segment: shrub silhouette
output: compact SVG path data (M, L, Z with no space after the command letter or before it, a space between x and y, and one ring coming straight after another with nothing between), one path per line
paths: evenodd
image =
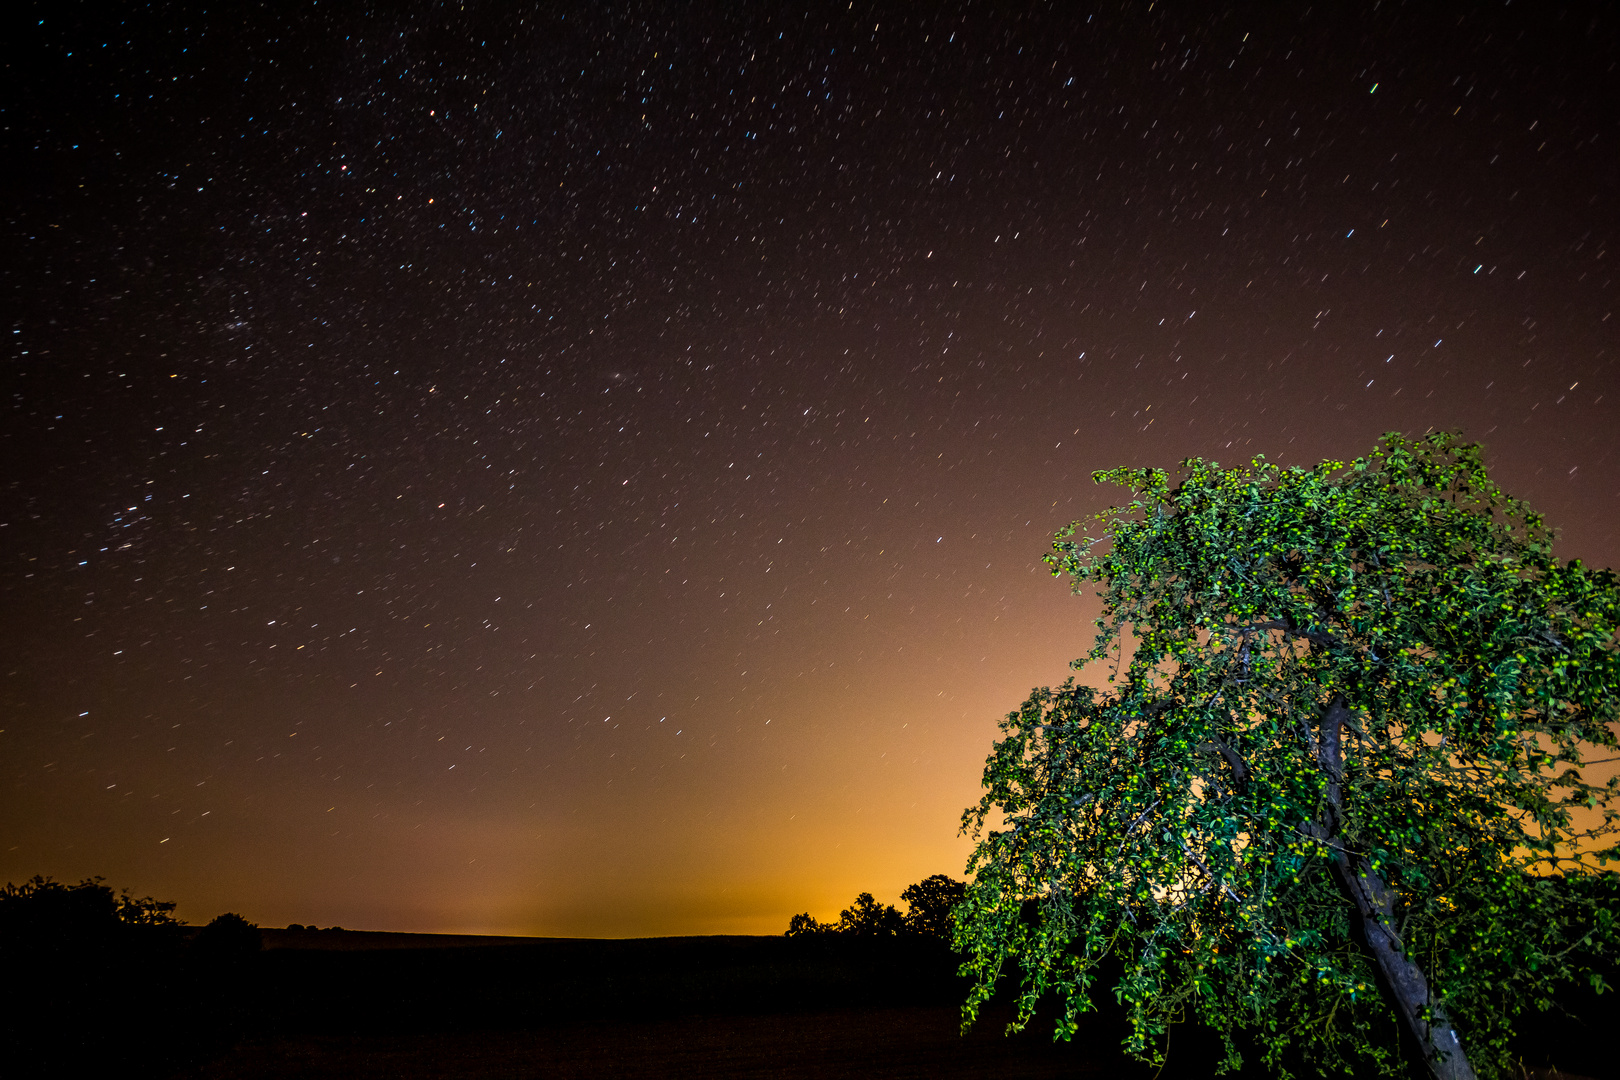
M71 943L110 943L124 928L168 929L179 925L172 915L175 903L130 896L127 889L117 896L98 877L70 885L37 875L20 886L9 883L0 889L0 949L33 948L58 948Z
M0 1058L19 1075L80 1075L154 1060L174 1051L172 1007L180 989L181 926L172 916L175 904L111 891L98 877L70 885L38 875L20 885L7 883L0 891L0 962L9 977L0 984ZM170 1008L138 1011L126 1008L125 987L139 986L141 999L165 1003Z
M193 941L193 948L201 955L216 958L238 957L259 952L262 947L262 935L259 927L236 913L227 912L215 918L199 932Z

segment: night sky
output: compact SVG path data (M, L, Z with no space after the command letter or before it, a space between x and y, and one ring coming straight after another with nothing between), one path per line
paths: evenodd
M1086 649L1096 611L1039 563L1056 528L1118 499L1091 471L1199 457L1306 464L1367 453L1381 432L1456 428L1486 445L1495 477L1561 529L1560 555L1620 565L1620 320L1613 319L1620 173L1620 17L1605 3L1305 5L975 4L874 6L773 4L363 6L352 4L40 5L4 28L4 406L0 447L0 880L103 875L201 922L228 908L266 925L581 935L780 933L797 910L832 918L862 889L886 901L933 872L961 876L969 844L956 833L1002 716Z

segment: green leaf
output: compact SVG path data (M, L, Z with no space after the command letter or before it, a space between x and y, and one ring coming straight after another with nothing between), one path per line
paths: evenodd
M1591 973L1619 941L1616 876L1600 867L1619 856L1614 782L1590 783L1581 767L1596 747L1613 752L1620 711L1620 591L1614 573L1556 561L1543 519L1491 482L1478 447L1441 432L1412 441L1392 433L1366 458L1284 470L1258 457L1238 469L1190 458L1178 470L1112 469L1093 476L1131 492L1126 504L1058 531L1046 563L1103 601L1095 644L1075 666L1108 664L1106 692L1074 683L1036 691L1007 719L984 772L985 797L962 818L977 844L968 868L975 878L957 914L957 942L977 983L966 1012L970 1018L1010 965L1020 980L1018 1027L1048 992L1064 1003L1059 1037L1087 1007L1105 958L1123 962L1110 991L1130 1015L1127 1049L1158 1061L1169 1023L1189 1014L1226 1035L1229 1068L1241 1033L1276 1067L1295 1059L1355 1075L1402 1072L1396 1016L1374 986L1383 975L1361 946L1349 880L1376 881L1403 959L1426 978L1430 1018L1452 1018L1479 1076L1507 1075L1506 1039L1518 1010Z

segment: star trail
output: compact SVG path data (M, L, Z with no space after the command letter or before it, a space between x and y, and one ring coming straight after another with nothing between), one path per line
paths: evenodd
M1604 6L1391 4L1358 11L1132 3L875 5L423 5L412 13L345 4L31 6L5 33L5 414L0 429L0 878L95 876L180 902L183 918L232 909L268 925L551 934L780 933L793 911L833 914L861 889L888 901L929 873L960 875L968 846L956 833L1002 715L1085 650L1096 611L1039 563L1055 529L1114 500L1092 470L1197 457L1304 464L1365 454L1384 430L1456 429L1486 445L1494 476L1561 528L1560 555L1620 563L1615 224L1620 197L1620 24Z

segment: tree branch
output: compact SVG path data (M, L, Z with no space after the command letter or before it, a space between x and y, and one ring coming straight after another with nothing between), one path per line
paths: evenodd
M1290 636L1305 639L1314 643L1330 647L1343 647L1348 644L1336 636L1324 631L1301 629L1290 620L1275 619L1263 622L1235 627L1240 633L1279 630Z
M1228 744L1217 736L1210 741L1199 745L1198 749L1205 752L1214 751L1219 753L1233 771L1234 779L1234 790L1241 795L1247 791L1249 771L1243 758Z

